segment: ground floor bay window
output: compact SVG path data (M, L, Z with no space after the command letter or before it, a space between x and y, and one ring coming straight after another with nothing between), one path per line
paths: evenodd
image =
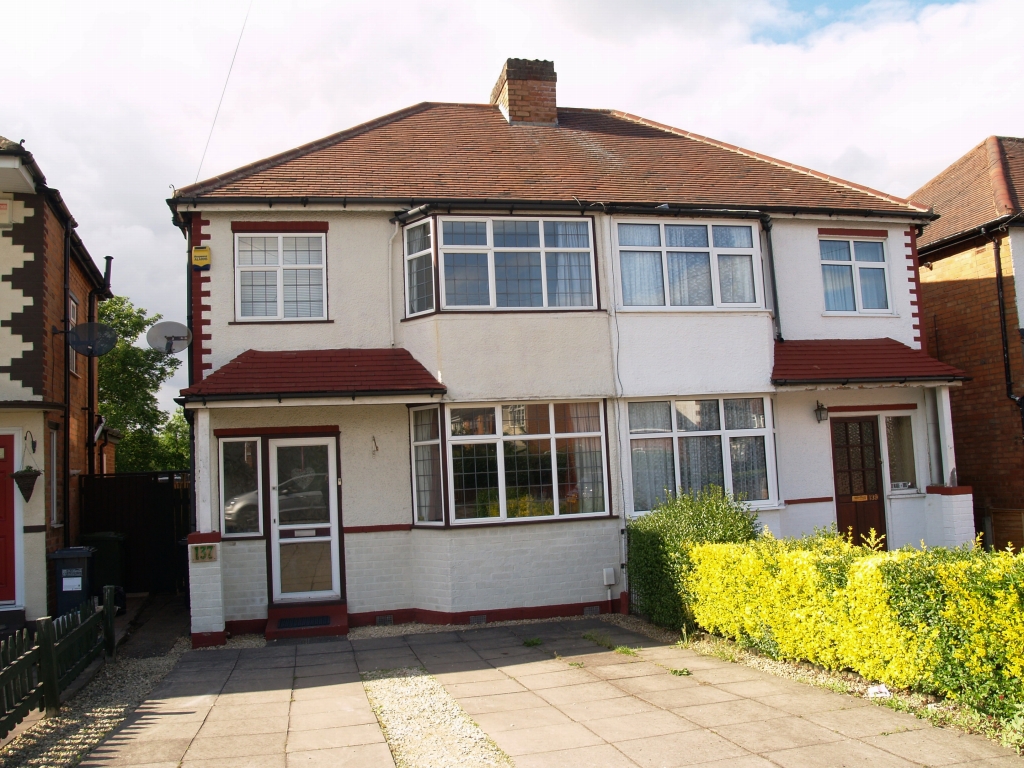
M710 486L718 486L735 497L756 505L770 502L776 498L770 400L762 397L733 397L628 402L629 447L634 512L646 512L674 494L694 494Z
M449 523L461 524L570 516L608 515L604 410L600 402L595 402L449 405L445 407L412 410L413 478L417 524L444 524L440 505L442 472L447 472ZM445 446L445 468L440 467L441 437Z

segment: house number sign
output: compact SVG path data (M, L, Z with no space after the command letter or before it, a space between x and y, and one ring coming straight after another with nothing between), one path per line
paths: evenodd
M872 494L870 495L855 495L850 498L852 502L878 501L878 494Z
M204 563L217 561L217 546L214 544L203 544L199 545L191 545L190 549L192 554L191 563Z

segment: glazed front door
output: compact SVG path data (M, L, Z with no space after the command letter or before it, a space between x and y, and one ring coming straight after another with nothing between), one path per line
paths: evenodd
M14 437L10 435L0 435L0 602L14 602L16 598L15 577L15 482L9 475L16 469L14 461Z
M852 419L831 418L833 463L836 496L837 524L840 533L845 534L852 530L854 543L861 544L872 528L878 536L886 533L881 459L877 417Z
M338 599L340 595L339 539L337 497L336 447L334 438L296 438L269 441L272 557L272 571L275 602Z

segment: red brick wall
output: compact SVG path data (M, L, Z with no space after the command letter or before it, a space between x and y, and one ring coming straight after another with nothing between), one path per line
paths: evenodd
M930 354L965 371L972 380L950 390L956 457L959 483L972 486L977 513L993 516L995 546L1006 546L1007 524L1024 509L1024 448L1020 411L1006 395L993 244L978 242L920 269L922 324ZM1016 393L1024 392L1024 357L1019 335L1014 279L1008 239L1003 238L1000 249L1012 376ZM1020 547L1024 542L1017 540L1015 546Z

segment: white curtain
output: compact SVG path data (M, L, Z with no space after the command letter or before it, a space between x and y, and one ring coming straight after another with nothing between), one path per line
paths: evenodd
M628 306L659 306L665 304L661 252L632 252L622 251L620 255L623 297L624 304Z
M593 295L589 253L573 252L547 252L546 256L548 301L548 306L593 306Z
M675 306L713 306L712 281L709 253L690 252L686 253L677 253L669 252L668 257L668 267L671 304Z
M720 435L679 438L680 489L681 494L696 494L708 486L714 485L724 489L724 478L722 444Z
M768 498L768 488L764 437L760 436L730 438L730 445L732 480L732 491L734 496L748 501L764 500Z
M652 402L628 402L628 408L629 424L630 432L634 434L669 432L672 428L670 403L666 401L656 401Z
M672 442L672 437L631 440L631 456L634 511L648 511L675 493L675 484Z
M822 268L825 296L826 311L856 311L852 274L852 267L843 265L822 264Z
M719 254L718 261L721 297L722 303L752 303L756 300L753 274L752 259L751 255L731 255Z
M441 504L440 459L439 444L415 446L416 474L417 519L422 522L437 522L443 520Z

